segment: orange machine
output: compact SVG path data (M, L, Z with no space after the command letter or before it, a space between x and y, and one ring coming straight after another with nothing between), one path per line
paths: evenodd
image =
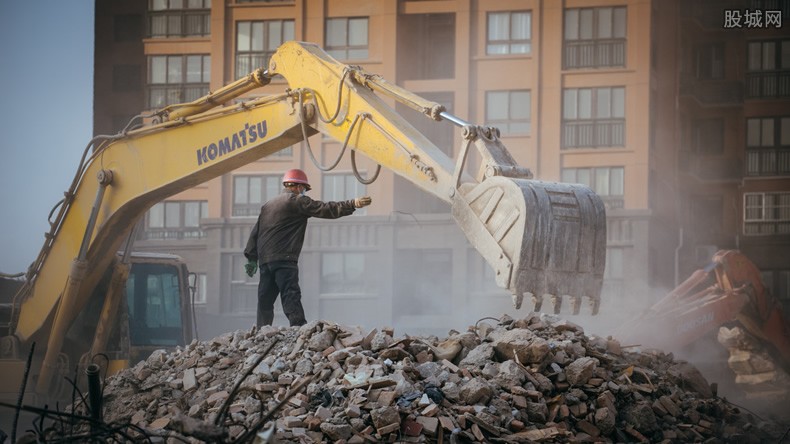
M755 392L751 386L769 384L776 388L777 384L790 391L787 375L790 371L790 325L783 315L781 303L767 291L761 280L759 270L749 259L736 250L721 250L714 255L711 263L704 268L696 271L684 282L640 316L626 323L618 336L623 340L665 350L677 350L719 329L719 341L728 347L730 353L729 364L736 375L736 381L748 392ZM744 347L744 341L725 340L731 330L720 328L726 325L743 330L751 345ZM749 365L748 361L759 352L761 365Z

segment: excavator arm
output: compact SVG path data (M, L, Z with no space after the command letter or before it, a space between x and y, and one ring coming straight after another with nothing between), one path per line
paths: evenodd
M31 268L28 284L19 295L22 303L11 331L21 344L36 340L48 343L35 391L46 394L57 368L66 331L86 304L103 271L109 267L116 252L144 212L159 201L322 132L351 149L352 160L357 151L451 205L454 218L474 246L496 271L496 284L511 291L518 307L524 295L531 295L538 310L544 295L551 295L558 311L562 296L570 296L577 312L582 295L589 298L595 313L599 304L605 253L605 214L602 202L588 187L535 181L527 169L518 166L499 139L498 129L471 125L445 112L439 104L431 103L360 69L338 63L313 44L290 42L281 46L271 59L268 71L263 69L191 103L171 106L159 111L159 122L118 136L95 151L81 169L73 192L68 192L45 249ZM425 113L429 119L450 121L463 129L464 143L458 158L452 160L394 111L379 95L384 95ZM290 88L280 95L268 96L225 107L218 106L266 84L278 73L286 79ZM470 148L475 147L483 162L476 178L464 171Z
M617 336L623 340L642 345L667 350L678 350L718 330L718 340L730 350L729 364L746 392L758 392L754 386L770 382L775 386L783 387L785 397L790 396L790 324L784 316L780 302L771 295L762 283L759 270L746 256L735 250L721 250L714 255L709 265L696 271L675 289L643 313L623 324ZM756 366L749 363L753 355L761 362ZM759 356L755 353L756 349L766 350Z

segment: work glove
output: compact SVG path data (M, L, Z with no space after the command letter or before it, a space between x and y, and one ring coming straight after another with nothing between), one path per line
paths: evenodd
M369 205L373 202L372 201L371 197L367 196L363 196L365 197L361 197L354 199L354 204L355 208L361 208Z
M249 260L245 265L245 270L246 274L250 277L253 277L258 267L257 261L253 260Z

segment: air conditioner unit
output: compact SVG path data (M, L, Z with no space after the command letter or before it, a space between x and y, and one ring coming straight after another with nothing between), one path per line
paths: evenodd
M712 259L715 254L720 249L715 245L697 245L695 248L695 252L696 260L697 264L702 265L710 263Z

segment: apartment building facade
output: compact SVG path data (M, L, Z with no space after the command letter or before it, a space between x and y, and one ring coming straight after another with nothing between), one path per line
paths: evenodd
M500 127L503 142L521 165L531 168L537 179L588 184L603 198L607 209L607 258L602 311L644 308L695 269L712 248L741 248L763 268L776 291L788 298L790 183L786 162L789 118L786 93L789 47L778 28L725 29L723 10L770 10L770 4L700 2L701 12L694 12L673 1L627 0L357 0L153 0L96 2L95 133L117 133L139 112L195 99L264 65L281 42L292 40L314 42L340 61L360 66L443 106L463 120ZM135 249L179 253L197 275L199 321L208 335L253 325L258 276L250 279L243 272L242 250L261 204L279 191L281 174L291 168L304 168L313 184L312 197L332 201L370 193L375 204L349 217L330 221L311 219L300 263L303 300L308 317L373 327L391 324L407 331L461 329L483 317L513 313L509 294L495 287L493 273L454 224L447 205L386 170L370 186L356 182L347 156L335 170L324 173L312 163L303 142L156 204L144 217ZM394 108L449 156L456 154L462 138L453 125L432 122L397 104ZM309 139L320 163L332 162L343 143L319 136ZM257 95L282 92L288 85L277 78ZM753 54L773 54L774 65ZM711 14L723 16L719 24L709 25ZM375 165L362 161L363 173L372 172ZM760 94L746 94L755 81ZM721 47L725 65L718 66Z

